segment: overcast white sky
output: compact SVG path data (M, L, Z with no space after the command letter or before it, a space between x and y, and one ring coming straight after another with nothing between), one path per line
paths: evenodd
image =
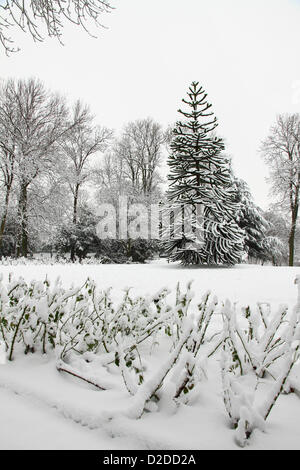
M253 193L256 203L265 208L268 204L268 186L265 181L267 170L258 153L260 142L267 134L278 112L300 112L300 0L112 0L115 10L109 15L103 16L103 22L110 29L97 31L98 38L94 39L72 26L66 27L63 47L54 39L36 45L28 35L19 32L16 36L22 48L22 52L6 57L0 52L0 74L1 78L38 76L50 88L68 95L70 100L80 98L90 105L99 123L118 130L128 121L150 116L165 126L178 120L177 110L190 82L196 80L204 86L219 122L218 132L225 138L228 152L232 157L236 174L247 181Z

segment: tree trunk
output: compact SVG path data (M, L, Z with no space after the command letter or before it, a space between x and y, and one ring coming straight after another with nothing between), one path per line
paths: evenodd
M73 207L73 226L75 229L77 222L77 215L78 201L79 185L77 184L75 188L74 194ZM72 262L76 261L75 260L76 250L76 240L73 242L72 242L70 250L70 257Z
M27 185L23 183L20 188L19 204L18 209L18 215L20 223L19 235L18 239L17 252L17 257L24 256L22 257L27 257L28 253L28 229L27 206Z
M5 202L4 206L4 210L1 221L0 228L0 258L2 255L2 249L4 232L7 218L10 192L11 187L7 187L6 189Z
M292 226L289 237L289 266L294 266L294 249L295 231L295 226Z
M292 220L290 233L289 238L289 266L294 266L294 258L295 244L295 240L296 226L298 214L298 204L296 204L292 211Z

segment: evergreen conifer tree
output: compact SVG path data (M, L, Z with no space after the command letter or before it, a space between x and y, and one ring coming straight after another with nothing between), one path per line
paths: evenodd
M260 207L255 204L249 187L245 181L234 177L234 184L237 200L240 204L240 211L237 213L236 222L245 232L245 241L244 239L245 249L248 257L262 262L271 261L275 265L279 264L283 261L284 255L284 245L277 235L280 231L278 228L274 230L272 221L267 218ZM274 223L278 222L275 218Z
M269 223L264 219L263 212L254 202L250 189L245 181L238 178L234 178L234 186L236 190L236 194L237 200L240 204L240 210L236 217L236 221L240 227L245 231L245 250L249 257L259 259L263 256L264 248L263 242L266 237L266 232L269 227Z
M217 119L210 110L211 106L207 101L207 95L198 82L193 82L187 91L188 99L182 99L183 103L188 107L187 111L178 110L185 119L177 122L173 131L170 145L171 153L168 159L169 171L169 188L167 194L168 205L163 216L163 222L166 253L172 261L180 260L183 264L234 264L240 261L243 253L243 244L244 232L237 224L234 217L239 208L232 185L232 178L229 162L222 153L224 146L222 139L216 137L213 132L217 125ZM171 212L171 224L168 218Z

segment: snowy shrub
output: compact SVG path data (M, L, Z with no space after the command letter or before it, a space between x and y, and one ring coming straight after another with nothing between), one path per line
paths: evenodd
M7 284L0 280L0 345L10 361L20 353L49 353L53 350L58 371L70 374L102 390L110 389L116 381L131 395L130 405L126 413L130 418L140 418L145 411L153 411L166 406L173 412L182 404L193 405L201 393L203 378L207 378L206 367L209 359L219 353L223 401L238 444L243 447L255 429L264 430L266 421L279 396L283 393L289 393L300 388L298 378L290 375L299 359L300 329L299 323L300 309L300 276L296 281L299 291L298 302L291 313L285 305L280 306L274 314L269 305L258 303L256 307L239 308L228 301L220 306L217 299L209 291L203 295L199 304L191 306L194 295L190 282L182 292L178 284L173 300L169 302L170 291L164 287L154 295L133 296L128 288L119 304L112 301L111 290L100 290L90 278L80 287L63 288L59 279L52 285L48 280L26 283L22 278L9 280ZM217 313L223 326L218 330L211 326L213 316ZM114 378L113 382L106 379L107 374ZM155 367L155 356L159 362Z
M201 371L201 367L200 364L203 358L200 354L200 346L204 343L206 332L213 314L218 304L217 298L215 296L209 303L210 296L210 292L207 292L203 297L198 307L199 312L197 321L185 345L184 352L181 359L184 363L181 374L179 374L179 380L177 381L176 388L175 399L177 399L183 394L187 395L198 383L201 376L201 372L199 377L199 370Z
M224 320L224 346L226 351L231 351L232 361L232 369L238 369L240 374L243 375L251 370L259 377L262 378L267 374L272 375L272 368L278 359L283 356L286 347L285 334L285 321L289 308L285 305L280 306L276 314L271 315L269 304L257 304L257 308L253 311L249 306L238 311L227 301L223 310Z
M157 240L147 240L142 238L132 239L129 238L125 240L111 239L98 240L96 248L96 257L100 257L103 261L101 262L108 264L125 264L130 262L139 263L144 263L146 260L151 259L161 251L160 242Z
M223 398L225 406L233 427L237 429L236 438L238 444L243 446L255 428L264 429L264 423L285 385L293 366L299 358L299 350L300 330L299 321L300 311L298 303L292 313L288 316L288 307L284 305L280 306L276 313L272 315L270 306L266 304L258 304L256 310L252 311L250 307L244 308L239 311L227 301L223 309L224 328L221 361L221 370L223 389ZM263 404L258 404L261 391L260 386L263 382L264 387L268 386L269 392L263 400Z
M209 322L217 303L216 298L209 302L210 293L206 294L199 305L197 318L189 317L189 310L193 295L190 282L183 293L177 285L175 302L173 306L167 303L168 289L163 288L154 295L133 297L127 289L119 306L112 302L110 289L104 291L97 289L95 283L89 279L79 288L63 289L59 280L52 287L47 279L43 282L32 281L29 285L21 278L10 281L6 287L2 282L0 288L1 315L0 320L0 340L5 343L8 357L11 361L17 351L46 353L54 348L57 361L57 368L89 382L92 382L88 370L92 364L108 368L117 368L127 390L131 395L135 395L143 383L149 392L145 395L143 410L154 396L157 400L157 391L163 386L165 378L176 364L183 368L173 381L174 391L172 399L178 400L182 395L187 396L192 391L199 380L200 347L203 343ZM162 367L155 382L146 372L148 368L147 359L155 347L159 348L163 336L169 344L170 357ZM100 388L104 388L97 382L93 382Z
M173 346L167 358L162 364L159 370L146 379L135 395L133 404L128 413L130 417L138 418L143 414L144 410L150 410L154 407L148 407L152 400L157 401L160 399L166 401L166 397L170 401L177 405L182 401L186 404L199 393L199 384L202 378L202 363L206 358L206 354L200 355L200 348L204 343L207 330L212 316L218 303L215 296L211 302L209 302L211 292L207 292L203 297L201 302L198 306L198 311L195 318L193 315L189 315L189 307L194 294L191 290L191 283L188 283L186 293L181 293L178 285L174 311L173 324L173 333L175 328L175 336L173 336Z
M32 352L38 349L45 353L51 348L55 348L55 341L59 319L64 315L64 310L66 303L70 296L74 294L72 290L68 291L62 288L58 278L52 290L47 279L43 282L32 281L29 285L21 277L17 280L10 280L6 288L1 280L0 286L0 336L6 345L8 353L8 358L12 361L15 350L23 348L25 353Z
M160 343L158 336L162 335L171 339L171 350L175 348L182 330L182 322L187 313L189 303L188 299L190 288L190 284L186 293L177 296L175 308L170 306L166 301L166 297L171 292L164 288L152 296L139 297L133 298L127 290L122 301L118 306L114 305L110 297L110 290L104 291L98 291L94 283L89 280L85 285L80 297L74 298L70 301L68 312L59 322L56 344L56 351L59 357L59 361L70 364L78 363L78 356L82 356L83 361L94 362L101 356L101 363L107 367L112 364L118 367L127 390L131 395L135 394L138 386L144 382L144 372L147 368L144 357L145 353L152 350L155 345Z
M30 258L20 257L16 258L8 257L2 257L0 260L0 265L8 266L27 265L55 265L60 264L64 265L69 264L85 265L104 264L105 262L104 258L100 257L101 258L85 258L81 260L77 259L73 262L69 258L62 256L54 256L50 258L49 257L41 258Z

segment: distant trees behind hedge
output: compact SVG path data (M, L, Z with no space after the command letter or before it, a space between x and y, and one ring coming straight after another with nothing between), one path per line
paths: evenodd
M126 197L128 204L141 203L147 210L151 205L165 203L165 187L164 168L170 148L170 128L165 129L151 118L140 119L127 123L119 134L103 125L98 124L89 107L79 100L72 104L68 103L64 97L46 88L39 79L2 80L0 90L0 256L27 257L38 251L48 251L70 257L72 261L84 258L90 253L103 258L103 262L140 262L164 252L158 238L100 240L95 229L98 222L97 209L101 203L110 203L118 213L119 196ZM246 183L236 177L231 186L240 210L235 213L235 222L244 232L244 251L252 260L277 264L287 263L287 248L289 241L289 223L283 211L271 210L264 212L256 206ZM295 241L298 236L296 226Z
M119 195L126 195L130 202L141 202L149 204L162 198L161 185L162 180L159 170L163 160L163 148L167 137L161 126L149 118L129 123L119 138L115 137L111 129L98 125L88 106L79 101L70 106L64 97L49 90L38 79L22 80L9 79L1 84L0 95L0 254L26 257L33 252L47 247L60 252L69 252L73 261L77 257L84 257L90 251L99 251L101 245L95 231L97 220L95 215L97 206L105 201L117 205ZM132 252L127 246L125 251L129 257L139 257ZM119 247L113 254L123 250ZM107 241L104 250L107 256Z

